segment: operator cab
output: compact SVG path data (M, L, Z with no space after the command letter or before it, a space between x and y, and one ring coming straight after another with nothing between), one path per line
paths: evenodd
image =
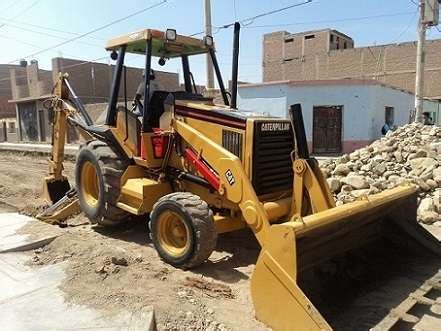
M223 83L215 53L213 39L210 35L201 40L196 38L178 35L175 30L169 29L164 32L150 29L146 29L137 32L115 38L108 42L106 49L111 52L111 58L117 61L114 71L110 100L107 112L106 125L114 127L117 123L118 112L124 111L128 117L137 119L139 124L135 124L137 134L150 132L159 127L159 120L164 111L164 105L167 99L204 101L206 103L212 102L212 99L205 98L197 91L194 79L190 70L189 57L195 55L210 54L216 73L219 87L225 104L229 105L227 94ZM181 58L184 80L184 91L176 91L162 90L158 88L157 78L152 68L152 57L159 57L159 65L164 65L168 59ZM137 54L145 56L145 64L144 73L133 100L128 100L126 69L124 65L124 60L127 53ZM125 107L118 107L118 97L124 95Z

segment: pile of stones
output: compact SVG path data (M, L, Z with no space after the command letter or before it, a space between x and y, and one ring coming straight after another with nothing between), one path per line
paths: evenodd
M386 136L374 142L370 145L335 159L320 160L320 165L338 205L354 201L364 196L378 193L405 183L415 184L418 188L418 220L423 223L441 226L441 127L412 123L399 128L394 131L389 131Z

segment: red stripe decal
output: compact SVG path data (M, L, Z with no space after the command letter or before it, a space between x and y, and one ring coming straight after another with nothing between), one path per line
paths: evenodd
M187 117L214 123L245 130L246 128L246 122L241 120L236 121L233 119L229 119L218 116L215 114L209 114L209 111L204 111L204 112L189 108L185 109L181 108L175 108L175 114Z

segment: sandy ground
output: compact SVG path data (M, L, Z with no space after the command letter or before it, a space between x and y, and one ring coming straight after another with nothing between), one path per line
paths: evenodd
M204 265L192 271L184 271L163 263L158 257L147 234L146 220L140 219L117 229L109 230L91 225L81 214L69 220L64 235L42 249L31 252L30 262L36 266L68 261L67 278L61 288L69 302L84 304L98 308L117 311L123 308L135 311L145 305L154 305L160 330L267 330L263 324L255 320L249 292L250 277L259 251L259 247L252 234L247 230L220 236L216 250ZM366 330L375 326L395 307L420 285L440 271L441 261L416 249L400 250L390 247L376 245L343 260L334 262L326 268L304 276L301 285L330 324L337 330ZM40 197L42 180L48 171L45 157L2 153L0 156L0 212L18 211L33 215L45 205ZM73 162L66 162L65 166L67 175L72 178Z

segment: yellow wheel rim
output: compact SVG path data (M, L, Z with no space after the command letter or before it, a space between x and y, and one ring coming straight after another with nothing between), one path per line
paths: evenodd
M190 247L190 230L186 223L182 219L178 214L172 211L164 211L157 220L157 227L158 241L161 246L170 256L177 257L181 257L187 252Z
M81 172L81 186L82 194L84 198L88 205L92 206L96 206L98 202L99 196L99 184L98 175L95 167L90 161L86 161L83 165Z

